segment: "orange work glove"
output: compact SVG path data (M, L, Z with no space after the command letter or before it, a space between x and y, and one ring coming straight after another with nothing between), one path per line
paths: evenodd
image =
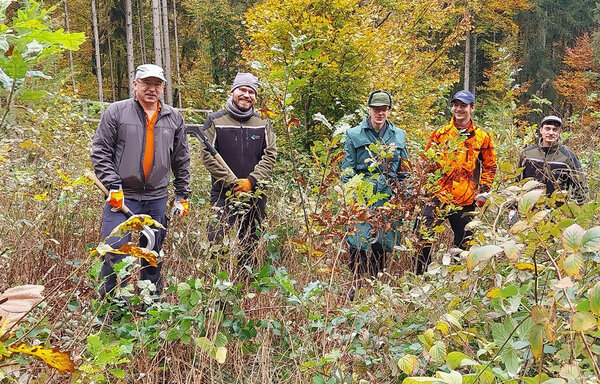
M173 202L172 208L171 211L171 215L178 214L182 219L189 211L189 204L188 200L182 199L181 200L177 200Z
M118 211L122 209L124 200L124 196L123 191L121 185L112 185L107 199L107 203L112 206L112 211Z
M235 192L250 192L252 189L252 185L251 181L247 178L243 178L245 179L237 179L236 181L236 185L233 190Z

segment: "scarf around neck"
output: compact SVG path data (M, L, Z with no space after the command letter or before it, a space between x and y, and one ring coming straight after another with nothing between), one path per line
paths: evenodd
M243 111L236 106L233 102L232 97L231 97L227 99L226 104L226 109L233 118L238 121L245 121L251 118L254 113L254 109L252 106L249 110Z

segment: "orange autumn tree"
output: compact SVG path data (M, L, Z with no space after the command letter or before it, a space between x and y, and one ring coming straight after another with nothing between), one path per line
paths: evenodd
M595 61L593 48L592 46L593 40L587 33L577 38L573 47L567 47L565 56L563 60L565 67L557 77L553 84L562 100L563 112L564 117L579 115L583 126L589 126L594 121L593 112L600 111L600 98L595 94L600 88L600 67Z

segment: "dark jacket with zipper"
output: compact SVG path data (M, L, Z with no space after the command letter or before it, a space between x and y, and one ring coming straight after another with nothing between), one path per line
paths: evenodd
M559 142L555 142L551 147L543 147L538 143L525 148L520 156L519 163L519 167L525 167L520 177L525 178L533 178L546 185L546 195L550 195L556 190L569 190L573 198L581 205L586 199L588 190L587 183L581 171L581 166L578 157L565 146Z
M154 152L152 168L147 179L143 176L143 161L146 139L146 115L142 105L134 98L112 103L103 114L92 143L91 159L97 177L107 187L116 184L122 185L125 198L140 200L150 200L166 197L168 193L167 189L170 179L170 170L174 175L173 185L177 199L185 199L190 194L189 179L190 156L183 118L177 110L161 102L161 107L154 126Z
M268 120L255 113L248 120L240 121L233 117L227 110L223 109L209 115L203 126L204 132L209 140L235 175L237 179L248 178L254 188L261 182L269 178L276 160L277 152L275 134ZM230 190L236 181L229 173L206 149L202 148L202 161L212 177L211 203L224 200L226 192Z

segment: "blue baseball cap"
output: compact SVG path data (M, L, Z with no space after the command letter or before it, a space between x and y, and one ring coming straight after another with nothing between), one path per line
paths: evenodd
M452 99L451 102L458 100L466 104L473 104L475 100L475 97L470 91L466 90L462 90L455 93L455 94Z

